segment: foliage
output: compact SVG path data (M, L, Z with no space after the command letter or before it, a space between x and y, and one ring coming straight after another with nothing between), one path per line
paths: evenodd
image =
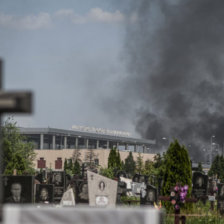
M12 119L14 118L9 117L4 123L3 127L2 128L3 150L3 169L4 174L13 174L13 170L16 169L18 175L25 174L34 174L35 172L34 168L33 167L33 162L36 156L35 152L34 152L32 143L28 142L25 141L25 137L20 134L19 130L16 126L16 122Z
M147 160L145 162L144 171L143 169L143 174L148 176L153 175L155 175L156 171L156 169L155 169L153 161Z
M203 168L201 162L198 163L197 171L203 172Z
M120 154L118 150L117 151L116 147L113 147L110 151L108 159L108 168L111 168L120 170L122 166L121 160L120 158Z
M73 168L73 173L76 174L80 175L81 173L81 167L78 161L79 160L75 160Z
M144 167L143 158L140 152L139 151L138 156L136 160L136 171L138 174L142 174L144 170Z
M217 155L214 159L212 163L211 167L208 173L209 176L217 175L217 178L222 180L223 182L224 180L224 157L222 156Z
M78 161L80 164L81 162L80 156L81 157L80 149L74 149L72 156L72 160L74 164L75 161Z
M132 152L129 152L129 154L125 160L124 166L124 170L125 172L130 174L132 176L135 174L136 164L133 158Z
M64 161L64 170L65 172L68 168L68 163L66 158Z
M113 168L100 168L100 170L99 174L101 175L109 178L112 179L114 178L114 173Z
M188 153L185 147L180 145L177 140L174 140L170 145L168 149L166 154L164 163L165 167L164 179L163 190L162 189L163 195L169 195L170 193L171 188L175 186L177 182L178 183L182 185L188 185L189 187L188 195L192 194L191 193L192 179L192 174L191 165Z
M96 155L93 149L88 149L85 155L85 162L90 169L92 169L96 168L95 159L96 159L98 158L97 153Z
M140 204L140 198L135 196L121 196L121 202L126 205L139 206Z

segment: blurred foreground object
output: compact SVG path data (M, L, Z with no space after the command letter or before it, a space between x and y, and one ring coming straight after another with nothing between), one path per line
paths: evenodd
M112 224L157 224L162 223L162 211L152 208L115 208L117 209L89 208L84 207L82 208L54 208L45 206L38 208L34 206L21 206L5 205L3 211L3 224L44 224L48 223L61 224Z

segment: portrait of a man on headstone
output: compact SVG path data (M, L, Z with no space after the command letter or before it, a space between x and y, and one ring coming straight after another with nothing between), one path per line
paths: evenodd
M198 188L202 188L204 184L204 180L203 177L199 176L200 177L197 177L196 181L196 185Z
M86 183L82 183L79 188L79 195L78 195L81 200L88 200L89 199L88 194L88 184Z
M61 172L56 172L54 173L53 174L52 183L56 186L63 186L63 173Z
M4 194L4 202L7 203L32 203L33 196L33 192L34 180L32 176L3 176Z
M19 183L13 183L11 186L11 196L6 199L6 202L9 203L26 203L26 199L21 195L22 191L22 185Z
M53 185L37 184L36 187L36 202L41 203L49 203L53 202Z
M105 183L102 181L99 182L99 187L100 191L104 191L105 187Z

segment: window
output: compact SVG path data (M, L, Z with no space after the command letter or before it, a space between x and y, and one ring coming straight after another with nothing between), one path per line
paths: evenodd
M46 159L45 161L43 157L42 157L38 160L37 164L37 168L41 168L40 169L42 168L46 168Z
M57 158L57 160L55 160L55 169L62 169L62 158L58 157L60 158Z

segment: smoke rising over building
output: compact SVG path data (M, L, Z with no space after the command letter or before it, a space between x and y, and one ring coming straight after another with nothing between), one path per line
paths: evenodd
M143 138L154 139L160 142L163 136L169 139L177 138L186 146L190 145L189 149L191 156L200 159L203 147L209 147L210 141L212 135L216 136L214 141L222 145L224 141L224 56L224 43L223 39L224 29L224 15L223 13L224 1L218 0L172 0L167 1L149 0L142 0L136 1L134 0L129 2L130 9L129 14L135 18L132 23L128 23L125 42L124 55L125 61L129 75L123 82L125 91L121 94L123 99L131 98L131 104L130 108L136 110L136 130Z

